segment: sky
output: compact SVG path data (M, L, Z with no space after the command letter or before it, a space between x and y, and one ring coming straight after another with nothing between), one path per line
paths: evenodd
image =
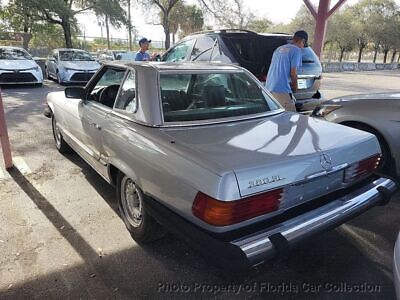
M243 0L247 9L248 9L259 18L266 18L275 23L289 23L295 16L298 11L303 4L303 0ZM146 37L155 41L161 41L165 39L165 35L161 26L157 25L147 24L153 19L157 17L158 10L156 13L143 12L137 5L134 5L131 10L132 14L132 22L139 32L138 37ZM90 14L83 14L77 17L79 22L80 22L82 31L85 31L85 36L101 36L101 30L97 23L96 18ZM111 29L111 36L114 38L127 38L127 34L124 29ZM352 5L358 2L358 0L347 0L345 5ZM186 3L191 4L198 3L194 0L185 0ZM337 3L337 0L331 0L331 6ZM312 3L317 4L319 0L311 0ZM103 29L103 36L105 36L105 29ZM395 1L400 4L400 0Z

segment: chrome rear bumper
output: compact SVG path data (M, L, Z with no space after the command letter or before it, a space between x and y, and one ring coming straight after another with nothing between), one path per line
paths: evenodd
M364 186L345 196L337 199L321 207L298 216L294 218L253 234L240 238L231 242L232 245L239 247L253 266L262 263L271 258L280 252L285 250L304 239L324 230L337 226L367 209L388 200L387 198L397 190L395 182L390 179L384 178L380 178Z

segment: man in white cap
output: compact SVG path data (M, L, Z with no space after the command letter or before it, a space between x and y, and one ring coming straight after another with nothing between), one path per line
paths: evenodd
M300 30L295 33L291 44L286 44L277 48L274 52L269 70L267 76L266 87L287 111L296 111L295 102L292 92L296 91L298 87L297 84L297 68L302 65L302 53L301 48L307 47L308 36L307 32Z

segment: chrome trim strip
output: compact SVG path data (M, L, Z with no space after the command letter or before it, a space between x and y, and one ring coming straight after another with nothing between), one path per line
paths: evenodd
M346 163L345 163L332 167L333 168L329 171L323 171L312 174L309 175L305 177L305 181L306 180L314 179L315 178L324 176L329 175L336 172L344 169L350 164Z
M319 208L301 215L293 219L288 220L282 223L254 234L246 236L231 242L231 244L240 248L245 254L253 266L275 255L277 251L274 246L270 238L273 234L280 234L287 240L289 244L294 244L305 238L344 221L349 217L356 214L364 209L375 205L383 198L377 189L379 187L384 187L393 192L397 190L395 182L390 179L384 178L380 178L367 185L362 187L350 194L337 199Z
M63 132L74 144L69 144L69 146L77 152L81 158L99 174L106 182L111 183L111 182L110 178L108 178L101 173L92 162L87 159L82 152L83 151L84 151L91 157L96 161L100 163L105 166L107 166L107 164L105 165L91 153L94 153L66 130L63 130Z
M230 117L225 118L213 119L202 120L191 122L192 121L172 122L166 122L161 126L159 127L166 128L180 127L197 126L201 126L221 124L226 123L240 121L247 121L255 119L259 119L276 115L286 111L283 109L278 109L271 111L257 114L240 116Z
M99 160L96 156L94 152L78 139L69 132L68 130L62 129L63 133L77 145L89 155L94 158L94 159L98 161Z

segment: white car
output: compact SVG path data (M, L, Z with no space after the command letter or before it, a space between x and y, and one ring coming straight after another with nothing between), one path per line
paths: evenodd
M27 51L22 48L14 47L6 47L2 46L0 49L0 85L11 84L29 84L42 85L43 81L43 77L42 70Z
M45 66L47 79L55 78L60 84L71 83L87 83L99 68L100 64L86 51L78 49L55 49L52 54L49 56Z

